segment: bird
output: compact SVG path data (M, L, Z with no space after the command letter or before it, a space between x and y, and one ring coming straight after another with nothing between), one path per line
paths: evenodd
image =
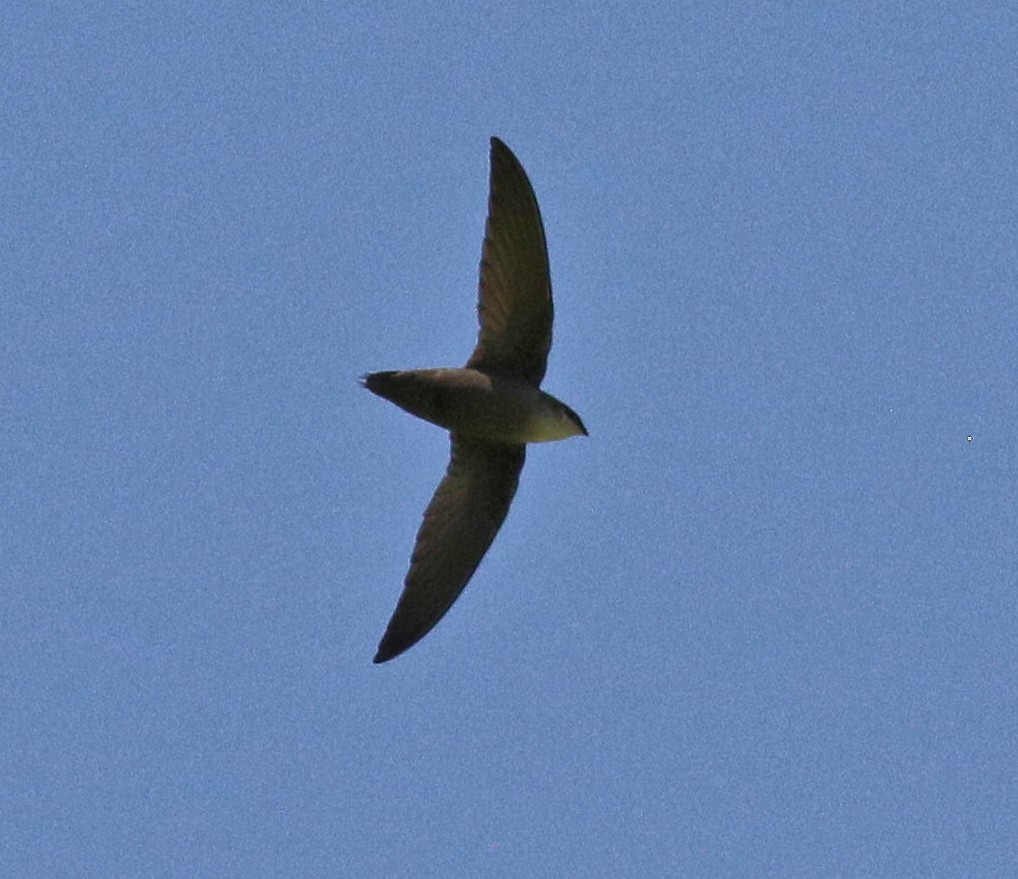
M478 284L478 342L464 367L377 371L361 377L362 386L408 412L449 431L451 448L449 465L423 516L400 597L372 662L385 663L416 644L435 627L466 587L506 518L524 464L527 444L589 435L580 416L567 405L540 389L552 340L553 304L546 239L538 203L528 176L514 153L497 136L490 139L489 197Z

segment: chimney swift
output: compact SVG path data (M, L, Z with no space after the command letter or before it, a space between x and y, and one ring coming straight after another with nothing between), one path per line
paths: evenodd
M588 434L579 416L565 404L540 389L551 344L553 308L546 241L537 200L523 167L504 142L491 138L490 191L480 269L478 312L480 328L477 346L463 368L438 368L375 372L362 377L364 387L417 416L451 432L451 457L448 469L424 513L401 596L373 659L380 664L406 651L426 635L448 611L470 579L506 517L524 463L526 444Z

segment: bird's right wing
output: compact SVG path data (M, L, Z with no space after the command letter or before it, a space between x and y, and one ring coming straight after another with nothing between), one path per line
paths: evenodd
M451 462L424 515L401 596L374 658L375 663L384 662L402 653L426 635L449 609L467 584L504 521L516 489L525 458L525 446L494 444L453 434L451 442Z
M546 240L537 200L525 171L511 150L497 138L492 138L489 200L480 271L478 306L480 329L478 343L466 366L496 372L527 380L537 387L544 376L552 338L553 307Z

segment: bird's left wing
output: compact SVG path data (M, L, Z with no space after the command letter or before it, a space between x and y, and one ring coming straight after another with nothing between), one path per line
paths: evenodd
M375 663L385 662L405 651L426 635L449 609L467 584L504 521L516 489L525 458L525 446L489 443L452 434L450 465L426 510L417 537L403 591L374 658Z

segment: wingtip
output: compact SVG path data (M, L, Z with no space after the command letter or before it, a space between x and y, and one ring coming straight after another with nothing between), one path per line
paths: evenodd
M499 153L505 153L510 155L514 155L511 150L501 138L494 135L490 137L490 151L493 156Z
M409 635L404 631L392 630L392 619L380 641L373 659L373 664L381 664L400 656L412 647L428 632L431 628ZM394 616L398 614L398 606Z
M375 664L382 664L391 660L402 654L412 645L396 646L388 645L383 637L383 641L380 643L372 662Z

